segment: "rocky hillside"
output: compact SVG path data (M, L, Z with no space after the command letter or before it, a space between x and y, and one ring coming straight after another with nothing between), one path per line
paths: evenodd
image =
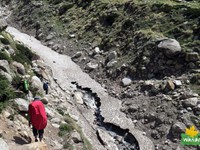
M13 38L9 33L5 31L6 25L4 22L1 22L0 31L0 78L1 85L0 100L0 119L1 123L0 132L0 146L1 150L15 149L16 150L34 150L39 149L43 150L50 149L48 150L65 149L93 149L90 143L84 135L81 129L78 125L76 121L69 116L69 112L66 105L65 99L70 99L72 93L68 92L68 95L61 90L51 75L51 70L38 55L34 53L28 48L21 43L17 42ZM28 120L27 115L29 102L30 102L36 94L40 96L43 103L44 103L48 118L48 125L45 131L44 138L44 142L33 142L34 138L31 129L28 125ZM23 90L23 86L19 86L22 80L27 79L30 85L29 89L29 95L25 94ZM47 80L50 84L50 93L46 95L43 89L43 82ZM62 102L62 105L57 105Z
M1 0L2 5L9 7L12 12L8 21L11 24L26 32L40 40L46 45L59 53L71 56L72 60L81 66L81 68L106 89L110 95L122 101L121 111L125 113L133 122L138 129L143 130L148 137L154 142L156 149L198 149L198 147L186 147L180 145L180 134L185 132L185 128L194 125L199 129L199 95L200 91L199 86L200 81L199 38L199 27L200 5L198 1L165 0L161 1L157 0L148 0L144 1L134 0L125 0L121 1L115 0L77 0L73 1L53 0L38 1L20 0L16 3L16 1Z

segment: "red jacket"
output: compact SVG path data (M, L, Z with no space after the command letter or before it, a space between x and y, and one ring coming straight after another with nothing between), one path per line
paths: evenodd
M30 119L32 125L35 129L40 130L45 128L47 124L47 117L43 103L39 100L35 100L29 104L29 111L28 109L29 113Z

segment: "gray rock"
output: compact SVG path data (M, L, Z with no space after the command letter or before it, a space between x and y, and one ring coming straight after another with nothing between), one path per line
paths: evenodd
M31 86L34 90L42 92L40 91L43 91L43 85L40 79L36 76L32 76L31 81Z
M128 113L133 113L137 111L139 107L136 105L132 105L127 108Z
M126 77L122 79L122 84L123 86L127 86L131 84L132 82L132 80L128 77Z
M58 129L60 126L59 124L53 123L52 126Z
M161 41L158 46L158 48L166 50L164 52L164 54L169 57L170 57L174 56L179 53L181 52L181 47L179 43L179 42L174 39L168 39Z
M9 147L7 143L1 138L0 139L0 149L3 150L9 150Z
M8 25L6 21L4 19L0 19L0 32L6 29Z
M80 92L75 92L74 95L74 97L77 103L82 104L83 104L83 98L82 100L83 94Z
M114 139L104 130L99 128L98 130L97 128L97 133L99 136L99 137L103 143L106 148L106 149L111 150L118 150L118 148L115 144Z
M8 118L12 115L7 111L6 110L2 112L4 118Z
M79 52L75 52L77 53L73 55L72 58L73 59L81 57L83 54L83 52L81 51L77 51Z
M11 73L10 67L8 61L6 60L0 60L0 69L4 71L4 72Z
M160 137L160 136L157 130L153 130L151 133L151 137L153 137L155 139L159 139Z
M175 138L180 138L181 134L181 133L185 133L186 126L184 126L186 125L181 122L176 122L171 128L171 133L174 139Z
M71 38L75 38L75 34L69 34L70 39Z
M94 52L94 54L99 54L100 52L100 48L99 47L95 47Z
M82 142L82 140L80 134L76 131L74 131L71 133L71 137L74 143L78 143Z
M48 98L47 97L44 97L40 100L44 103L42 104L48 104Z
M49 108L45 108L48 118L48 119L52 119L55 115L55 113L51 110Z
M60 49L61 45L60 44L57 44L53 45L52 49L57 51L58 50Z
M49 42L48 42L47 46L51 46L55 44L53 43L55 42L51 41Z
M112 60L108 62L106 66L109 68L114 66L117 62L116 60Z
M14 101L17 105L19 111L26 111L24 112L28 111L29 102L25 100L20 98L16 98Z
M61 120L60 118L54 118L52 119L51 120L52 123L60 124Z
M46 41L48 41L52 39L53 39L54 35L50 34L46 37Z
M174 80L173 83L174 83L177 88L178 86L178 88L182 86L182 84L181 80Z
M15 61L11 64L16 68L16 70L17 72L22 75L25 75L25 69L24 65Z
M87 62L86 69L88 70L92 70L98 68L98 64L94 64L90 62L88 64Z
M186 52L186 56L185 60L188 61L192 61L192 62L200 60L199 59L199 54L196 52L188 52L187 54Z
M117 52L115 51L111 51L113 52L110 52L107 58L107 60L108 62L114 59L116 59L117 55Z
M192 108L196 106L198 105L196 104L200 101L199 100L197 97L193 97L191 98L186 99L183 101L183 105L186 107L192 107Z

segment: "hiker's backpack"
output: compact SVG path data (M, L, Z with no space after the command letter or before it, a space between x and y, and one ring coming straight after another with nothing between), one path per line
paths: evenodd
M44 83L43 85L43 89L46 90L48 89L48 83Z
M43 104L40 100L37 100L33 101L33 102L29 104L29 108L28 110L30 118L31 123L35 129L40 130L45 128L47 124L47 117L45 109Z
M29 90L29 85L27 80L25 78L24 83L24 90L27 91Z

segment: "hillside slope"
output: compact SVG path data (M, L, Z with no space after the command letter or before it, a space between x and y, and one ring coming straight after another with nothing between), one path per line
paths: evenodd
M87 73L104 87L105 87L110 95L121 100L122 104L121 109L133 122L138 130L143 130L148 137L153 141L157 149L198 149L198 147L181 146L180 142L181 140L180 134L185 132L185 128L194 125L199 128L199 85L200 81L199 38L199 25L200 7L198 1L187 1L165 0L166 1L153 0L142 1L136 0L125 0L121 1L115 0L93 0L85 1L81 0L69 1L60 0L28 1L12 1L2 0L2 5L9 5L12 12L9 23L34 36L46 45L59 53L68 55Z

